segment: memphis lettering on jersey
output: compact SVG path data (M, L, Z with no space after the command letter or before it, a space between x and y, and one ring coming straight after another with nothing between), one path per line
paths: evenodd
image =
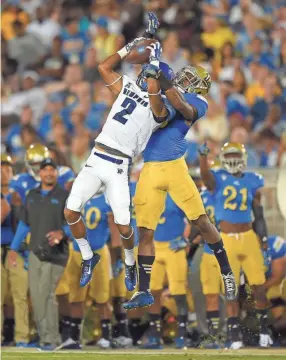
M132 91L128 89L128 88L129 83L125 88L124 86L123 94L129 97L130 98L134 99L135 101L145 107L149 106L148 105L148 102L147 102L143 99L138 96L137 94Z

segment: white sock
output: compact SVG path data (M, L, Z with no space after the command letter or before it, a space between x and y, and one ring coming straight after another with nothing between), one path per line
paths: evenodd
M135 264L134 248L130 249L124 249L125 257L125 263L129 266L131 266Z
M75 239L80 249L80 250L83 260L88 260L92 258L93 256L93 252L90 246L88 241L86 239L82 238L78 239Z

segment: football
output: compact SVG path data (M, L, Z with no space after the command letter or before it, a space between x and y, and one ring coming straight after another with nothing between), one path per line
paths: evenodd
M143 39L135 45L125 59L128 63L135 64L141 64L148 63L149 59L150 51L149 49L146 49L149 45L156 42L158 40L152 39Z

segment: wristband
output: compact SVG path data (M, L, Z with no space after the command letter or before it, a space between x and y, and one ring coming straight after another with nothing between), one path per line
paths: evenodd
M162 71L161 71L159 76L159 80L162 91L165 92L173 87L173 85L172 81L166 78Z
M159 93L150 93L148 92L149 97L150 96L154 96L162 94L161 93L161 89L157 92Z
M125 45L124 47L123 47L123 48L118 51L117 52L121 59L125 58L128 54L128 52Z

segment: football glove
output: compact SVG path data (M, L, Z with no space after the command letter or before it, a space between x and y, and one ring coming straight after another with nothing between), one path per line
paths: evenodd
M174 239L170 241L169 248L175 252L179 251L186 248L187 246L187 242L184 238L180 238L178 239Z
M151 44L146 48L150 50L149 61L149 63L159 68L161 55L162 55L162 47L160 43L161 42L156 41L156 42Z
M207 156L210 151L210 150L207 145L206 142L202 144L201 144L198 149L198 154L199 152L200 156Z
M129 53L136 44L142 40L146 39L142 37L137 37L139 38L136 38L132 41L128 43L125 47L127 53Z
M154 35L159 27L160 25L159 21L155 13L153 12L148 12L148 23L147 25L146 32L152 35Z

